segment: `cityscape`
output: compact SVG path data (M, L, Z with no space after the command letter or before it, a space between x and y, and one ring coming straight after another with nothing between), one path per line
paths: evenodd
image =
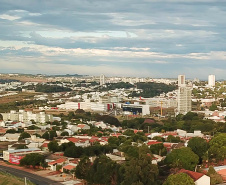
M0 154L0 184L5 185L221 185L226 184L226 61L225 33L226 1L222 0L117 0L113 1L95 0L65 0L51 1L25 0L21 1L1 0L0 11Z
M179 183L183 178L190 184L218 184L224 182L226 169L224 144L226 128L226 95L225 91L226 81L216 81L215 75L209 75L204 82L196 78L192 80L183 75L170 79L122 77L108 77L103 74L99 76L67 75L52 75L0 74L0 81L0 117L1 167L30 173L37 176L26 176L28 183L41 184L131 184L135 183L150 184L166 184Z

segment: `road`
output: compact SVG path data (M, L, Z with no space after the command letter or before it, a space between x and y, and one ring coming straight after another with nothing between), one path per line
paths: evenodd
M25 177L32 182L37 185L61 185L61 183L55 181L49 180L51 179L46 178L30 173L29 173L25 171L20 170L5 166L0 165L0 171L6 172L14 175L18 177L23 178Z

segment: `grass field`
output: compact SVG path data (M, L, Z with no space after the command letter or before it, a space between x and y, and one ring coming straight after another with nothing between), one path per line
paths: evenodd
M26 184L24 183L24 179L19 178L10 174L2 172L0 172L0 184L3 185L22 185ZM28 181L27 180L27 185L34 185L34 184Z
M0 98L0 104L5 103L13 102L18 101L23 101L25 99L33 99L35 95L39 94L41 93L32 93L22 92L18 92L18 94L16 95L7 96L3 97Z

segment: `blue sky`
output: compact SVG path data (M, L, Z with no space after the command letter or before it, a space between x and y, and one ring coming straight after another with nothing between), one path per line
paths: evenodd
M189 78L194 78L207 79L208 74L215 74L217 79L226 79L226 31L226 1L222 0L118 0L111 1L101 0L26 0L1 0L0 13L0 73L30 73L35 74L39 73L48 74L76 74L97 75L104 74L107 76L130 76L160 78L176 78L178 74L184 74Z

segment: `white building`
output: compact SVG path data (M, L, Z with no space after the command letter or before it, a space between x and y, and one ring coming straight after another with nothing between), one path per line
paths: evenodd
M191 111L192 109L192 101L191 97L192 91L192 87L188 86L184 86L186 87L179 87L178 92L178 107L177 105L178 109L177 112L182 114L186 114L186 113Z
M214 87L215 85L215 75L209 75L208 78L208 86L210 87Z
M40 123L44 123L48 121L52 122L53 120L53 116L49 114L45 114L45 112L33 113L30 111L19 110L19 112L17 112L13 110L11 110L10 113L1 113L3 117L4 122L5 121L10 120L14 121L18 121L26 123L31 122L29 121L34 120L36 122Z
M178 86L181 87L179 86L184 86L186 84L185 81L185 75L178 75Z
M100 75L100 84L101 86L105 84L105 75L101 74L103 75Z
M177 112L182 114L186 114L187 112L191 111L192 107L192 101L191 97L192 93L192 85L186 85L185 80L185 75L178 75L178 92L177 96L178 94L177 101L178 103L177 108L178 108Z

